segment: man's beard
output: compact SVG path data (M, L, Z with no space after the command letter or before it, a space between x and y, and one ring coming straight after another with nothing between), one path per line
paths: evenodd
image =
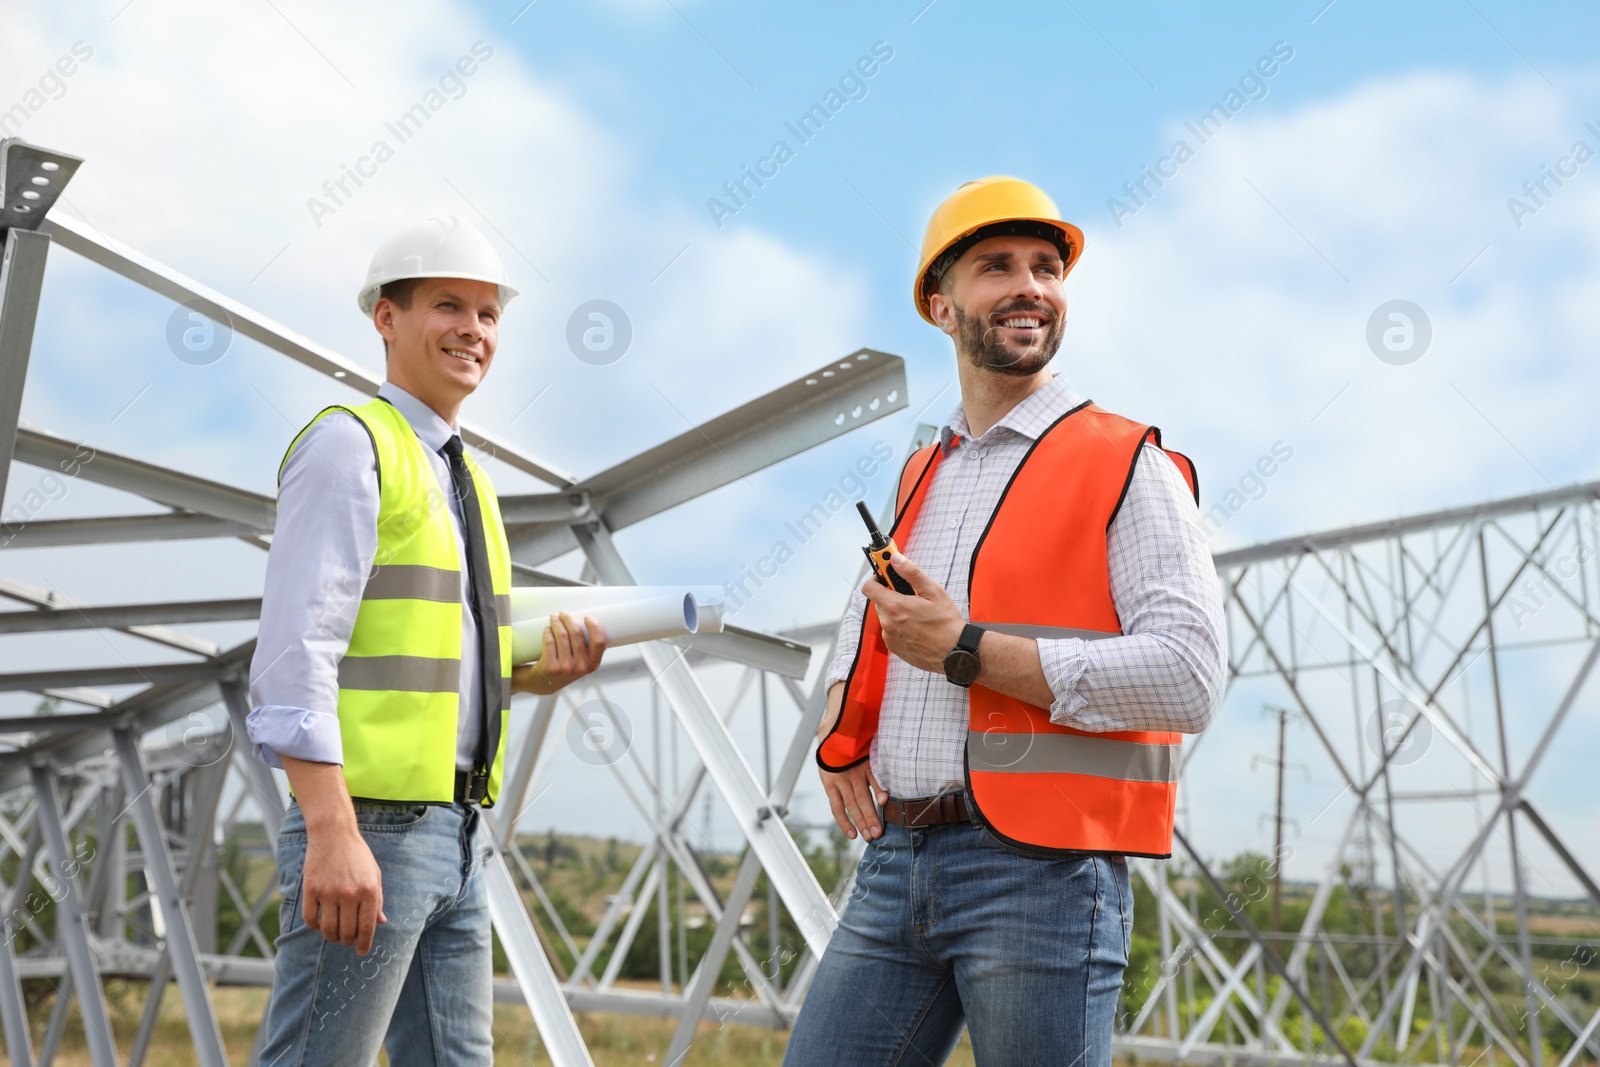
M1033 312L1049 323L1043 337L1036 343L1024 348L1014 348L1004 338L1003 327L987 325L985 320L967 315L959 305L952 305L958 329L956 337L958 350L977 368L1017 377L1031 376L1041 370L1053 359L1060 345L1064 327L1064 319L1054 315L1047 305L1018 305L999 310L993 318Z

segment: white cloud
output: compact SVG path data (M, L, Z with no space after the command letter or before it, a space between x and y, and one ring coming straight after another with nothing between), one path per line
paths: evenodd
M6 43L6 70L40 70L79 38L94 50L63 96L31 119L24 132L32 140L86 157L61 209L379 370L378 339L352 306L370 251L395 227L415 217L449 211L468 218L495 239L523 295L509 309L492 389L468 404L468 417L501 428L574 474L587 473L686 428L651 380L698 422L854 347L857 279L757 232L710 240L691 205L680 212L643 208L629 149L531 71L514 47L467 9L443 2L420 7L268 5L245 13L200 5L175 10L137 0L112 23L19 15ZM56 423L70 423L83 408L113 412L146 381L177 371L160 338L162 301L124 338L113 373L98 381L51 384L47 371L36 373L33 406ZM297 422L341 391L272 359L229 358L202 385L218 400L233 391L249 412L231 423L277 444L289 429L255 390ZM567 316L576 305L595 296L615 300L634 319L634 350L618 365L595 369L575 360L564 341ZM139 454L170 461L194 444L184 433L195 405L195 375L158 383L117 426L132 441L142 416L160 420L161 433L143 433ZM477 43L490 59L403 145L389 128ZM395 155L318 225L306 201L333 203L323 183L340 179L381 138ZM119 283L95 292L93 300L141 299ZM106 324L64 315L63 329L103 332ZM51 288L46 299L84 304L86 291ZM513 426L510 420L548 384L552 388ZM93 280L64 265L76 284Z
M1215 537L1221 547L1544 489L1600 476L1592 407L1600 372L1591 352L1597 324L1600 162L1590 162L1518 230L1505 202L1581 138L1600 151L1600 138L1583 126L1600 115L1594 77L1572 79L1577 95L1558 94L1534 77L1485 80L1462 74L1421 72L1369 82L1338 96L1281 112L1248 111L1229 123L1122 227L1090 227L1086 257L1075 273L1067 369L1085 392L1111 408L1163 425L1168 443L1196 458L1208 507L1280 439L1294 455ZM1213 856L1261 846L1262 828L1239 814L1272 811L1270 766L1251 777L1252 755L1270 755L1275 739L1260 706L1288 699L1278 687L1242 680L1207 737L1186 789L1204 846ZM1291 737L1291 758L1310 765L1310 782L1291 769L1289 814L1301 820L1290 878L1317 878L1350 808L1349 797L1312 819L1338 792L1338 778L1309 732L1300 726ZM1514 757L1520 760L1553 708L1573 666L1565 649L1547 659L1508 655L1502 665ZM1366 320L1379 304L1398 297L1419 303L1433 321L1433 344L1418 362L1396 367L1379 361L1365 343ZM1431 861L1446 867L1474 830L1458 806L1405 812L1404 825L1430 827L1415 838ZM1557 787L1572 771L1552 764L1535 781L1550 819L1570 844L1595 824L1594 806ZM1345 735L1350 679L1306 674L1301 683L1351 766L1357 755ZM1474 777L1437 737L1427 760L1397 772L1398 788L1449 789ZM1556 862L1529 844L1542 893L1578 890ZM1589 751L1598 725L1589 713L1563 727L1564 747ZM1297 639L1325 654L1340 650L1328 628L1301 617ZM1507 885L1503 848L1494 848L1495 883ZM1468 609L1451 610L1444 621L1448 633ZM1480 686L1471 703L1480 709L1489 700ZM1478 745L1494 747L1480 720ZM1167 136L1194 138L1176 124Z
M505 434L576 476L589 474L770 389L850 349L860 331L860 279L837 264L750 230L710 239L697 204L662 207L644 190L630 148L530 68L515 45L468 8L448 3L322 7L282 3L243 10L136 0L115 18L59 8L12 13L0 51L0 103L19 99L45 69L81 39L94 54L19 132L32 142L85 157L61 210L379 371L379 341L353 305L372 250L392 230L416 217L451 211L472 220L496 242L522 295L509 307L491 385L467 403L466 417ZM324 404L355 399L349 390L239 339L222 362L197 368L174 359L164 340L171 304L58 249L53 252L22 416L75 439L265 493L292 432ZM8 552L7 573L99 602L165 598L172 566L233 592L260 582L261 553L228 541L96 552L109 565L74 587L63 552ZM608 368L584 365L566 347L566 318L577 304L597 296L621 303L634 322L633 349ZM386 129L481 39L494 53L406 144ZM395 154L319 228L305 204L383 137ZM148 509L97 491L54 503L49 517ZM109 651L77 638L60 638L37 662L86 663ZM503 490L539 488L532 480L501 467L495 473Z
M1091 227L1087 255L1074 276L1070 369L1096 399L1165 425L1171 445L1197 454L1203 484L1221 490L1281 438L1295 448L1295 459L1272 481L1270 495L1237 516L1219 542L1228 544L1547 487L1596 475L1594 432L1582 415L1600 380L1600 366L1583 356L1595 324L1596 263L1593 221L1600 212L1600 163L1591 164L1518 232L1504 201L1582 135L1600 150L1600 139L1582 129L1589 114L1530 77L1490 82L1459 74L1418 73L1368 83L1340 96L1278 114L1246 112L1219 132L1123 228ZM1400 368L1379 362L1365 345L1366 319L1379 304L1396 297L1416 301L1431 317L1435 339L1420 361ZM1487 245L1489 250L1456 283L1455 277ZM1312 423L1311 419L1348 384L1338 401ZM1176 124L1170 135L1194 138Z

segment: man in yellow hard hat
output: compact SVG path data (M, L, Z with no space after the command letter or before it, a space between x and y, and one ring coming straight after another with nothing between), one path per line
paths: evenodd
M387 376L374 401L324 409L291 443L280 468L277 520L267 566L247 725L257 757L286 771L295 800L281 823L276 858L283 897L273 986L260 1062L267 1067L372 1064L383 1046L394 1066L491 1062L492 958L479 813L499 796L511 691L552 693L598 667L606 638L593 618L552 617L539 662L513 670L511 661L510 558L494 486L463 446L456 420L462 401L481 385L495 356L502 308L515 295L492 245L471 226L449 215L406 227L378 250L357 303L384 341Z
M891 536L904 549L889 561L913 593L868 580L841 623L817 761L840 830L867 840L854 891L813 980L789 1045L785 1063L942 1063L966 1026L980 1065L1107 1065L1131 934L1133 901L1126 856L1169 856L1182 735L1205 728L1223 692L1226 660L1220 588L1198 521L1193 464L1164 447L1156 427L1117 416L1082 399L1051 369L1066 319L1065 279L1082 254L1084 238L1039 188L1014 178L996 177L966 183L937 207L927 228L913 293L918 311L954 341L961 400L933 444L912 454L900 479Z

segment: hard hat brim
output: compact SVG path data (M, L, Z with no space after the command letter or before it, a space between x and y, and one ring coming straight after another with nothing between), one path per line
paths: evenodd
M1084 245L1084 236L1080 228L1057 218L1029 216L1019 216L1014 218L988 219L971 226L952 236L930 254L925 256L914 282L914 301L921 317L931 324L937 325L930 314L930 299L933 286L929 285L932 268L948 250L988 227L1017 222L1037 223L1058 230L1071 251L1064 264L1062 278L1067 276L1081 257Z
M519 295L519 291L501 280L476 273L466 272L431 271L426 273L416 274L404 273L393 276L369 280L358 294L358 306L364 316L370 318L374 312L382 287L393 282L410 279L443 278L478 281L496 285L498 289L498 296L502 309L515 297Z

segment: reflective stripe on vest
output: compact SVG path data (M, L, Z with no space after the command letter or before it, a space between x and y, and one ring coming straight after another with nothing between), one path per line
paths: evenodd
M967 754L969 770L1017 773L1073 773L1134 782L1176 782L1182 748L1181 744L1152 744L1116 740L1097 735L968 733Z
M349 646L338 667L338 709L346 782L352 796L378 800L450 802L453 798L462 683L460 664L464 633L459 549L451 510L423 445L401 413L385 400L378 399L356 407L333 406L318 414L306 428L335 410L350 413L367 429L376 452L379 488L378 541L375 563L365 581ZM501 671L499 738L492 759L485 806L491 806L499 791L510 701L510 559L497 499L489 478L467 454L482 515L498 616ZM304 435L304 429L290 445L284 462Z
M1147 440L1160 446L1160 431L1117 416L1086 402L1057 421L1035 441L1011 478L974 551L969 574L969 617L990 629L1024 637L1101 639L1121 635L1110 591L1107 534ZM1043 853L1094 851L1163 857L1170 855L1182 735L1161 731L1086 732L1051 723L1048 711L974 684L969 691L969 729L966 749L967 785L980 818L1002 841ZM837 771L868 758L882 703L889 656L875 610L868 605L839 720L818 749L818 763ZM905 545L915 536L915 520L943 455L937 443L913 454L902 473L892 534ZM1179 453L1166 451L1195 492L1198 484L1192 462Z
M428 566L390 564L375 566L363 590L362 600L391 599L417 599L453 603L459 602L461 598L459 571ZM494 597L499 619L510 619L510 594L498 594Z

